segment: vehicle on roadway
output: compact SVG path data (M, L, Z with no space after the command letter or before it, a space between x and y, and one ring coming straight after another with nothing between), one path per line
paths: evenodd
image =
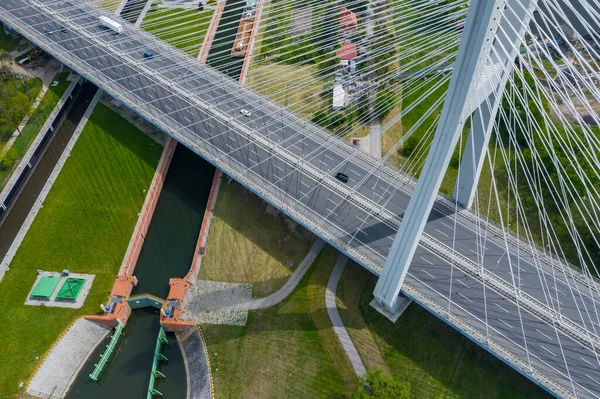
M241 109L240 113L245 116L248 117L252 116L251 115L251 112L245 109Z
M143 55L143 57L148 59L153 57L153 53L150 51L145 51Z
M120 34L124 32L123 26L119 23L105 16L100 16L99 18L101 25L109 29L118 34Z
M65 33L67 33L67 28L65 26L61 26L60 28L60 32Z
M344 183L347 183L349 181L349 177L345 174L341 172L337 172L335 176L338 180Z

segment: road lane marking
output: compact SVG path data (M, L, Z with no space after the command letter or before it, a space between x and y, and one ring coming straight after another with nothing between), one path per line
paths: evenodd
M449 237L448 234L445 233L436 228L435 229L436 231L441 234L445 236L445 237Z
M580 356L581 359L588 364L596 369L598 369L598 367L590 362L584 358Z
M433 265L433 263L422 257L420 257L422 260L431 265Z
M306 183L302 181L300 181L300 185L301 184L309 188L311 187Z
M514 329L514 327L508 323L503 320L498 318L498 320L504 324L512 329Z
M425 270L426 269L421 269L423 272L432 278L436 279L435 278L435 276L434 276L430 273Z
M538 329L536 329L536 331L548 339L552 340L552 337L549 336L543 332Z
M453 228L447 224L441 221L440 220L440 224L441 224L448 228L452 230Z
M456 281L464 286L468 288L470 288L470 286L469 286L465 283L458 279Z
M497 303L493 303L502 310L507 313L511 313L509 311L498 304Z
M593 378L587 374L585 374L586 376L587 377L593 381L597 384L600 385L600 382L597 380Z
M459 295L465 299L466 299L470 302L472 303L473 302L472 300L461 293L459 291L458 295Z
M549 353L556 357L557 357L557 355L542 345L540 345L540 347Z

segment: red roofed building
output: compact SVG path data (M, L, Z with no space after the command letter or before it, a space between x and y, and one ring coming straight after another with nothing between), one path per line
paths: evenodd
M346 8L342 8L340 11L339 20L339 28L342 33L356 31L357 27L357 19L356 14Z
M355 44L348 42L344 42L341 49L336 52L337 56L342 60L351 60L355 58L356 58L356 50L357 46Z

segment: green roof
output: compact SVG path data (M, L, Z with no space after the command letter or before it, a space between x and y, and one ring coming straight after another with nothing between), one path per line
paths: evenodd
M67 278L65 281L55 299L64 300L76 300L76 299L83 287L86 279L78 278Z
M61 277L55 276L42 276L38 282L31 293L31 297L44 298L49 299L59 283Z

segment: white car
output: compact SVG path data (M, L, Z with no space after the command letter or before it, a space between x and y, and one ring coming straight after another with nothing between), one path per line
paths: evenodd
M240 113L245 116L248 117L252 116L251 115L251 112L246 109L241 109Z

